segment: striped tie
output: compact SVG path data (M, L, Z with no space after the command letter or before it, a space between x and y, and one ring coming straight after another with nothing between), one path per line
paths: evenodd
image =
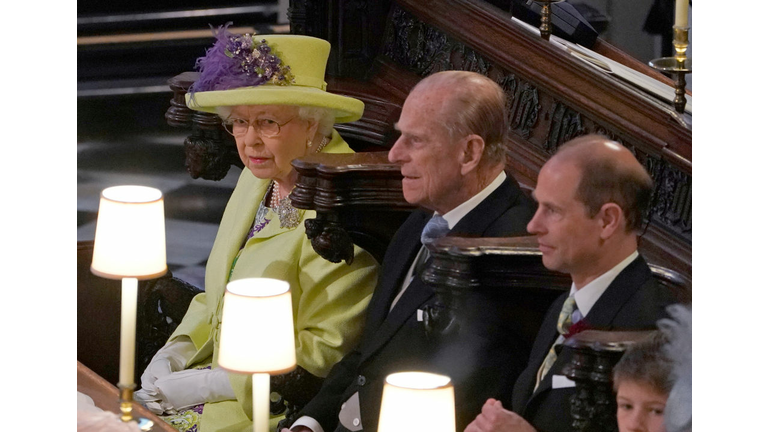
M578 312L576 305L575 299L573 296L569 296L564 303L558 318L557 326L557 330L560 335L566 335L573 322L574 308ZM534 391L555 362L557 356L554 348L561 343L560 338L557 339L550 349L539 370L537 377L537 382Z

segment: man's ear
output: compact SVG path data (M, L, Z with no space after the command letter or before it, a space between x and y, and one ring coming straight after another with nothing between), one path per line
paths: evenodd
M610 203L610 202L603 205L600 211L596 217L598 217L601 225L601 237L604 241L611 237L615 233L621 230L624 230L626 223L623 212L620 206L615 203Z
M473 134L464 138L462 143L461 168L461 174L465 175L478 167L481 161L485 146L484 140L479 135Z

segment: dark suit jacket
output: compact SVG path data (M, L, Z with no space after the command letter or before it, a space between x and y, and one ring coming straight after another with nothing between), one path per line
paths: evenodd
M507 345L503 350L498 349L498 342L484 336L488 328L463 332L461 337L450 343L440 343L433 337L428 337L422 322L417 321L417 310L436 300L433 290L416 276L390 313L390 306L401 287L404 279L421 246L420 239L421 232L433 213L418 209L407 219L393 238L383 260L378 283L369 306L363 337L357 348L344 357L331 371L319 393L299 414L315 418L327 432L335 431L341 404L356 392L359 392L363 428L368 432L377 430L383 383L388 374L403 371L426 371L448 375L453 380L457 409L457 430L462 430L480 411L482 405L488 397L498 397L510 389L519 372L523 369L529 350L513 335L505 335ZM508 178L501 186L457 223L448 235L480 236L493 237L524 235L528 223L535 211L534 203L519 189L514 179Z
M515 384L512 402L512 409L523 417L540 432L571 431L570 398L575 392L574 388L552 389L552 375L563 375L562 368L570 362L572 355L567 349L560 352L555 362L534 393L536 376L541 365L550 348L558 336L556 328L557 319L563 304L569 293L564 293L549 309L533 345L528 365ZM623 270L609 286L585 317L588 328L596 328L608 330L631 329L655 329L658 320L667 316L665 307L676 302L672 292L656 283L645 260L640 256Z

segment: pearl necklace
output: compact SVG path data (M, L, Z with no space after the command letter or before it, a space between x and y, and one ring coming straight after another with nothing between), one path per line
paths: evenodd
M276 181L272 181L272 190L270 202L270 207L276 210L278 206L280 201L280 196L279 185Z

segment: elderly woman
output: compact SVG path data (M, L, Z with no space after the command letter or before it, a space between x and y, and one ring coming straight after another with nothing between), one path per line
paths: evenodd
M335 363L356 344L362 328L363 315L375 285L378 265L370 254L356 247L352 265L330 263L315 253L305 233L304 220L315 216L314 212L294 209L288 196L298 179L291 160L316 152L347 153L352 151L333 128L334 122L354 121L362 116L363 102L326 92L323 79L330 46L326 41L310 37L290 35L234 35L221 27L214 45L196 64L201 76L190 89L186 102L191 109L219 113L228 132L233 135L244 168L224 213L206 268L205 291L194 298L184 318L165 346L158 351L141 378L142 389L136 392L136 398L180 430L214 431L225 430L247 430L251 428L251 377L224 372L217 364L223 294L228 281L251 277L266 277L289 281L292 291L298 368L292 377L325 377Z

